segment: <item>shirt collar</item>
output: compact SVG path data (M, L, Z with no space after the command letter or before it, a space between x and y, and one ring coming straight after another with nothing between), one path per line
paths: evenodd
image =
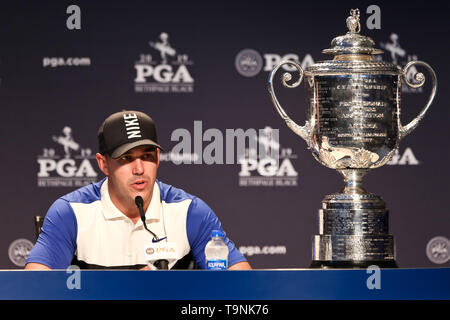
M101 195L102 209L104 217L108 220L115 219L124 219L128 217L119 210L114 204L111 199L109 195L108 186L108 179L106 178L101 187L100 191ZM156 181L154 184L152 198L150 204L147 209L145 215L146 221L150 220L159 221L161 216L161 200L159 187ZM136 225L143 223L139 220Z

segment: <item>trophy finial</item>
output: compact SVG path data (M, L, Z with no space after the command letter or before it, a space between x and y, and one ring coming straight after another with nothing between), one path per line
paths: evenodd
M350 12L350 16L346 19L346 23L348 28L351 33L358 33L361 31L361 27L359 19L360 17L360 13L359 9L351 9Z
M349 31L344 35L336 37L331 41L331 48L323 50L323 53L336 55L334 59L350 58L365 59L372 59L369 57L364 57L361 55L371 55L384 53L381 50L374 48L375 42L370 38L360 34L361 29L360 18L360 9L350 9L350 14L345 21ZM348 56L341 56L346 55Z

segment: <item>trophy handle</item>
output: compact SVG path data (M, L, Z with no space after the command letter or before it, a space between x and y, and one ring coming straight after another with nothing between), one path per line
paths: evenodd
M419 82L415 83L409 82L407 76L407 72L410 67L414 65L419 65L424 67L428 70L431 75L432 81L432 90L427 102L425 106L421 111L418 116L405 126L400 125L400 138L404 137L410 133L417 127L419 123L423 118L425 114L428 110L435 97L436 92L437 88L437 80L436 75L433 69L426 63L422 61L411 61L403 68L402 72L402 76L404 80L407 85L413 88L418 88L422 86L425 82L425 76L419 72L414 75L414 79Z
M305 126L301 126L294 122L287 114L284 110L276 97L273 85L273 78L280 67L287 64L294 66L299 72L299 78L294 84L290 84L286 83L292 79L292 75L288 72L284 73L282 77L282 82L284 86L290 88L294 88L298 86L301 82L304 75L304 71L300 65L292 61L285 60L281 62L274 68L270 74L269 79L269 84L268 89L272 99L274 105L281 117L286 123L288 127L302 138L309 144L310 136L309 124L306 120Z

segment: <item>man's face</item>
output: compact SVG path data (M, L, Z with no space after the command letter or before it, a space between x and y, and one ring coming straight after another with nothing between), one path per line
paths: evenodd
M152 195L154 184L156 179L157 169L159 165L159 149L151 146L140 146L130 150L117 159L97 154L97 160L100 168L108 178L108 188L111 199L116 206L122 211L132 208L136 208L134 198L139 195L143 198L145 209L150 202Z

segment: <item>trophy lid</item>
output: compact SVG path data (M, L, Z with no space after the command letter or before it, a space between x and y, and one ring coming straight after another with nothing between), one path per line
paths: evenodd
M321 51L326 54L332 54L336 55L351 54L353 55L358 54L364 54L368 55L375 54L380 54L384 52L379 49L374 48L375 42L371 38L364 36L360 35L361 27L359 19L360 15L359 9L351 9L350 12L350 16L346 19L346 23L349 30L346 35L339 36L334 38L331 43L331 48Z

